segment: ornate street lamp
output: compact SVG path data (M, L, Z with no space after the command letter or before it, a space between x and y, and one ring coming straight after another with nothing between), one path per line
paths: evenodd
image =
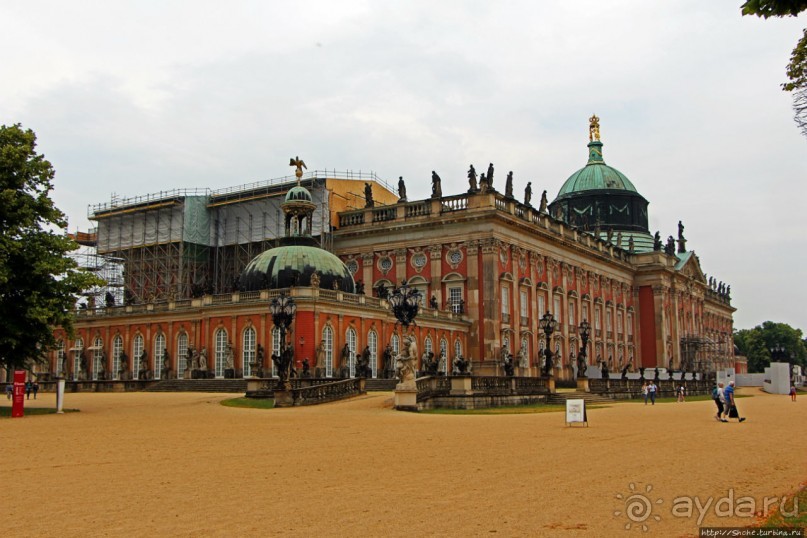
M552 314L548 310L545 315L539 320L539 326L546 336L546 344L544 352L545 354L545 362L543 376L552 377L552 358L553 354L551 350L551 336L555 329L557 324L557 322Z
M578 378L585 378L585 369L588 363L587 358L587 346L591 331L591 326L587 320L583 320L579 327L579 331L582 341L582 345L578 357Z
M419 312L421 296L420 292L415 288L410 288L406 280L403 280L400 288L394 289L388 298L392 312L401 326L406 328L415 323L415 319Z
M273 322L280 332L280 352L279 356L273 356L273 360L278 368L280 381L279 386L280 390L287 391L291 390L291 384L290 379L292 363L294 359L294 351L293 346L286 346L286 334L293 321L297 306L292 298L282 294L272 300L269 307Z

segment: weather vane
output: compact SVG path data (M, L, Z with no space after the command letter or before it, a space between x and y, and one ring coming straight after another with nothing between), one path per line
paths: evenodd
M304 162L297 156L290 159L289 166L296 166L295 175L299 184L299 182L303 174L302 168L307 168Z
M600 131L599 118L594 113L590 119L589 117L590 125L590 141L600 141Z

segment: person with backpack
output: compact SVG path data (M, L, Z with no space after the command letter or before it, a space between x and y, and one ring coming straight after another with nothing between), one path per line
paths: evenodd
M715 402L717 409L716 420L723 422L727 422L727 420L723 418L724 410L724 394L723 383L718 383L713 389L712 393L712 397Z

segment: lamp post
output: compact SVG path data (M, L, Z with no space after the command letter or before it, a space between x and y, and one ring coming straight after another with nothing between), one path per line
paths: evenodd
M399 410L417 411L417 387L415 379L417 352L417 346L413 335L403 336L403 329L415 324L415 319L419 313L421 294L417 289L409 287L407 281L403 280L400 287L394 289L387 299L391 310L401 328L401 347L396 360L396 375L400 378L395 390L394 401L395 408Z
M552 358L553 354L551 350L551 336L555 329L557 324L557 322L552 314L548 310L543 317L539 321L539 327L544 332L546 339L546 343L544 352L545 354L545 361L543 375L547 377L552 377Z
M587 358L587 346L591 330L591 326L587 320L583 320L579 327L579 331L582 341L582 345L578 357L578 378L585 378L585 369L588 363Z
M279 387L281 391L291 391L291 386L290 377L292 364L294 357L294 353L293 346L286 346L286 334L293 321L297 306L292 298L282 294L272 300L269 307L273 322L280 332L280 350L279 357L272 356L279 370L278 374L280 382Z

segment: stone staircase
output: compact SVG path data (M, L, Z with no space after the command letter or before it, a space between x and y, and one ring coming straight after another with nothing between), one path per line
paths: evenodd
M396 379L379 379L369 378L366 379L365 390L368 391L393 391L398 382Z
M546 402L548 404L565 404L566 400L573 399L581 399L585 400L586 404L611 404L615 403L615 400L601 395L579 391L557 392L549 395Z
M171 379L157 382L143 390L147 392L211 392L234 393L245 393L247 389L247 382L243 379L209 379L187 380Z

